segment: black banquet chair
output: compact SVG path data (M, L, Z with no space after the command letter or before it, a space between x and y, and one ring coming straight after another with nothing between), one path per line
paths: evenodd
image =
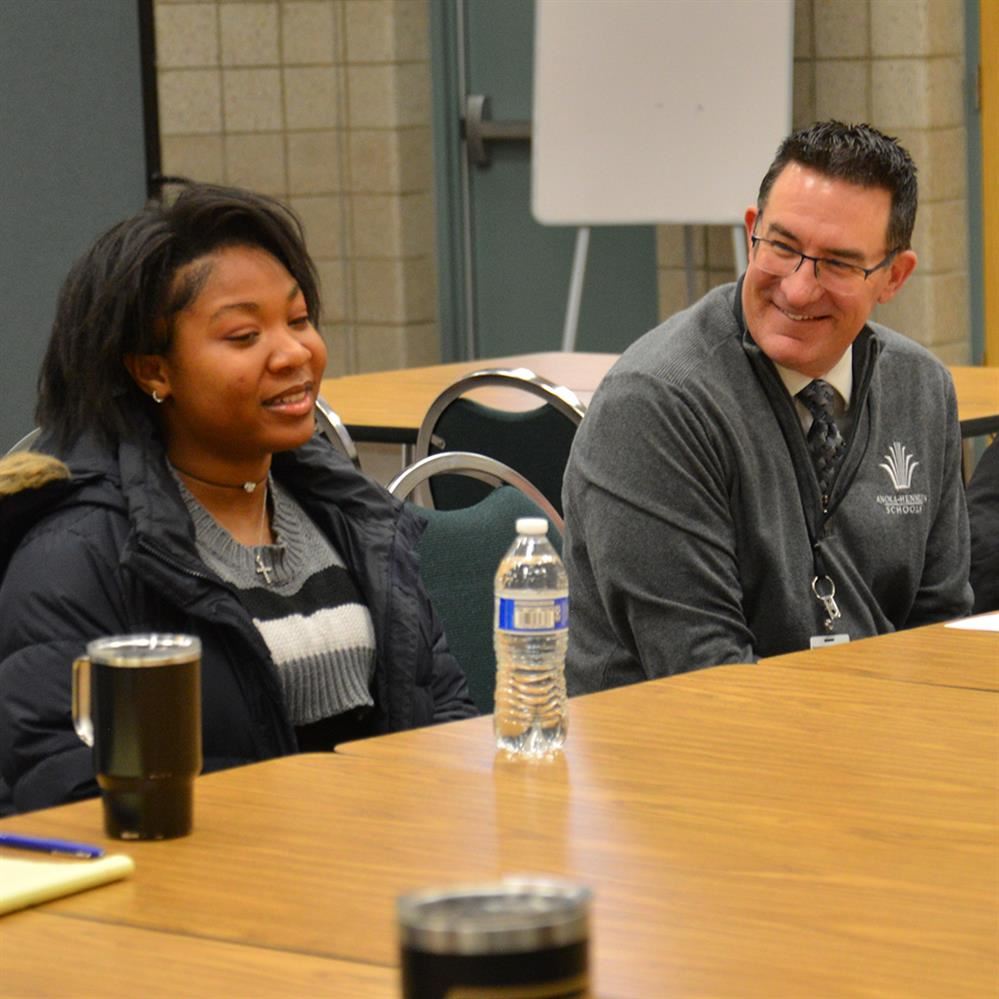
M525 368L485 369L466 375L441 392L429 408L418 431L414 454L416 461L441 451L464 451L487 455L518 471L538 489L562 515L561 492L563 474L575 431L585 414L585 406L573 392ZM429 487L436 509L452 509L470 505L484 497L486 489L480 482L457 479L453 476L435 476ZM508 389L534 397L541 402L528 410L501 409L467 398L468 393L486 387Z
M316 411L315 415L317 431L346 456L357 469L361 468L359 457L356 447L350 435L339 416L323 399L317 396L315 407Z
M34 442L41 435L41 427L35 427L16 442L5 454L13 454L24 451L30 450Z
M524 476L493 458L465 452L445 452L425 457L398 474L388 485L389 492L405 501L419 486L439 475L462 476L486 488L485 498L465 508L446 510L420 508L419 512L428 523L418 545L421 576L445 629L452 652L464 671L472 697L481 713L491 713L494 705L495 663L492 634L493 618L493 580L500 561L516 537L515 524L518 517L543 516L549 520L549 540L561 552L563 520L551 504Z

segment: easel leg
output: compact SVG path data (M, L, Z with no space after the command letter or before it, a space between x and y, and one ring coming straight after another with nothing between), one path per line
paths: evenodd
M562 351L573 351L576 347L580 306L583 290L590 234L590 227L584 226L577 230L562 344Z

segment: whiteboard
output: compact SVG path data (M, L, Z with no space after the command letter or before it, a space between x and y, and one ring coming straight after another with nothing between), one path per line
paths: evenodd
M793 0L537 0L532 149L532 210L537 221L548 224L740 223L791 121L793 49Z

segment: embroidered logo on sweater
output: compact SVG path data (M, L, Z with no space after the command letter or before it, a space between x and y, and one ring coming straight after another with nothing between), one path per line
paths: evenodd
M896 491L908 490L911 486L914 470L920 464L912 455L907 453L906 449L902 443L895 441L885 456L885 462L881 463L879 467L884 468L889 475Z
M885 470L895 490L895 494L879 494L877 500L889 515L904 515L921 514L927 499L926 494L910 492L915 471L920 464L912 454L908 453L904 445L896 441L891 446L879 467Z

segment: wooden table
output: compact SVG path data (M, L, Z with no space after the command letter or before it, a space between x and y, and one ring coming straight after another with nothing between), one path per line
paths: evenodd
M430 405L441 391L462 376L482 368L523 366L573 390L587 404L600 381L620 355L606 353L542 352L324 379L322 386L322 396L340 416L354 440L406 444L414 444L419 426ZM963 437L999 432L999 367L950 367L956 387Z
M992 631L973 631L951 628L942 623L829 647L767 658L761 661L768 666L815 671L820 670L914 683L999 692L999 633Z
M949 368L954 380L963 438L999 433L999 366L953 366Z
M2 918L0 925L0 994L9 997L40 996L141 996L146 999L204 996L220 997L319 996L340 999L381 999L398 993L396 969L276 948L258 947L175 932L142 928L69 915L33 910Z
M337 754L290 757L199 779L194 835L173 842L127 844L137 866L133 878L5 917L0 925L0 978L7 992L73 993L84 982L99 982L101 994L210 993L391 995L397 987L393 904L401 891L527 871L561 874L592 886L594 991L600 997L821 995L964 996L993 994L997 973L997 752L997 698L994 693L852 673L758 666L725 666L573 700L567 752L553 760L525 764L494 757L489 717L346 745ZM95 840L100 826L99 802L91 801L4 820L3 829ZM258 968L263 976L255 989L242 987Z

